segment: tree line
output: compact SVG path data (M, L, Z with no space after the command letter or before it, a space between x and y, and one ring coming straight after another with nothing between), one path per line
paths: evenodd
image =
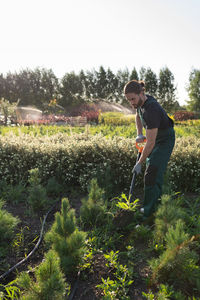
M7 73L6 75L0 74L0 99L6 99L11 104L16 102L21 106L33 106L44 111L52 100L56 99L56 104L65 109L74 105L102 100L109 102L114 102L124 104L125 100L123 92L124 85L130 80L134 79L139 80L144 80L146 88L146 93L156 97L163 107L169 112L177 110L181 107L176 99L176 89L174 76L168 67L161 68L158 75L149 68L142 67L138 72L134 67L131 72L127 68L123 70L119 70L114 74L110 68L106 69L101 65L98 70L82 71L78 73L72 72L67 73L59 80L51 69L37 68L33 70L25 69L17 73ZM200 70L193 70L189 78L188 91L189 99L188 104L192 110L200 110Z

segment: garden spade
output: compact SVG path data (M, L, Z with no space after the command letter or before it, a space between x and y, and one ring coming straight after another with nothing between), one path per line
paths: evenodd
M113 220L113 224L117 227L115 228L124 228L128 225L130 224L133 219L135 212L131 210L125 210L121 209L116 215ZM133 202L133 192L136 179L136 174L134 171L132 178L129 194L130 200L128 201ZM136 147L138 150L137 158L136 163L137 163L140 157L144 147L144 143L146 142L146 138L142 143L140 142L141 143L136 142Z
M134 201L133 200L133 192L135 184L137 174L135 173L137 172L133 172L133 174L132 178L129 192L130 202ZM137 160L136 158L136 163L138 162L144 147L144 143L146 142L146 139L144 139L143 142L138 143L137 141L136 144L136 148L138 149Z

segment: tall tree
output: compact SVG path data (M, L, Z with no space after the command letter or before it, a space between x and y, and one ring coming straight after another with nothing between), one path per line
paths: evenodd
M28 70L30 69L22 70L19 74L15 73L8 73L6 77L5 91L5 95L6 99L10 101L11 103L20 100L19 105L28 106L34 106L38 108L43 109L46 104L53 98L57 97L58 81L57 77L54 74L52 70L49 70L36 68L35 70Z
M140 80L144 80L145 79L146 69L146 68L142 66L139 71L139 76Z
M92 71L87 70L85 75L86 77L85 85L86 89L86 94L88 98L91 102L95 101L96 97L97 99L96 81L96 70L94 69L90 70Z
M130 75L130 80L139 80L139 78L136 68L134 67Z
M117 88L118 100L121 104L122 103L125 101L127 104L127 102L124 96L123 90L125 85L130 79L130 74L128 69L126 68L123 70L118 70L117 75L116 73L116 77L118 80L118 86Z
M157 94L157 96L158 100L163 107L167 112L169 112L173 111L174 107L177 105L176 96L175 91L176 93L176 88L174 85L174 77L172 73L169 69L170 68L164 67L166 68L161 69L159 73L158 96Z
M102 65L101 67L100 65L99 71L97 71L95 72L96 78L95 77L96 81L95 87L96 89L96 94L97 98L102 99L106 99L107 95L106 91L108 84L107 75L105 70Z
M146 92L155 97L157 96L158 81L157 76L150 68L147 68L147 69L144 75L144 79Z
M200 70L196 69L193 69L190 74L189 79L189 84L187 89L189 96L190 100L188 102L187 100L188 108L191 110L196 112L200 112Z
M118 102L119 99L118 98L117 87L118 89L118 79L115 75L111 70L109 67L107 70L106 76L107 80L106 95L106 97L107 101L116 102Z
M3 75L4 74L0 74L0 99L3 98L5 98L6 94L5 96L5 79Z
M80 76L75 74L74 72L69 72L71 73L66 73L61 80L60 85L59 91L60 93L60 98L58 103L63 107L66 108L71 105L76 105L82 102L83 87Z

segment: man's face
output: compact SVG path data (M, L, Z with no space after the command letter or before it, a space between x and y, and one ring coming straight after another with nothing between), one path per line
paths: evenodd
M136 109L141 106L142 106L144 101L143 100L142 94L129 93L125 95L127 99L133 108L134 107Z

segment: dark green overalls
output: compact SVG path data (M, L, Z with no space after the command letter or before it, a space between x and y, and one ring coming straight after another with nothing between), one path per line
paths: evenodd
M146 168L144 178L144 205L143 203L144 211L144 220L153 214L158 203L158 199L162 196L162 191L163 177L174 146L175 140L175 133L173 127L169 127L168 129L158 129L155 145L152 151L146 160ZM140 108L137 110L144 128L146 128L146 124L143 118ZM148 99L148 105L156 100Z

